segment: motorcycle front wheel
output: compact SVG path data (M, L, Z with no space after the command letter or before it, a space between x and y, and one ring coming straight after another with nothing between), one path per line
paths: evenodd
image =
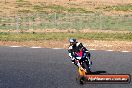
M83 68L86 69L86 73L91 73L91 70L90 70L88 62L84 61L82 64Z

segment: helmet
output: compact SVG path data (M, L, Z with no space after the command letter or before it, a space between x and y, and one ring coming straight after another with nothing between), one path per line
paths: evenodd
M76 39L72 38L71 39L70 37L69 42L72 43L76 42Z

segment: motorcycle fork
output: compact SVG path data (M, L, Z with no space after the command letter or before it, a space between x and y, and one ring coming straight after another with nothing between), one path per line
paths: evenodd
M85 71L80 69L79 67L78 70L80 76L84 76L85 75Z

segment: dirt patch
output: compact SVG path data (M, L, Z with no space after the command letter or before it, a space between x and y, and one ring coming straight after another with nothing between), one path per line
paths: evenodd
M132 51L132 41L116 41L118 40L114 41L94 40L83 39L79 39L78 41L83 43L84 45L85 46L90 49L104 50L108 50L123 51ZM52 48L62 48L67 49L68 45L69 45L68 40L63 40L59 41L55 40L45 40L41 41L26 41L22 42L8 41L0 41L0 46L18 46L33 47L37 47ZM50 29L47 29L43 30L28 30L23 32L29 32L33 33L31 32L40 33L49 33L47 32L56 33L76 33L74 32L80 33L78 32L83 33L131 33L131 31L119 31L103 30L92 30L88 29L80 30L66 30ZM8 32L13 33L13 32L15 33L19 31L13 30L9 30L7 31L3 30L3 31L1 30L0 32Z
M94 48L92 49L103 50L110 50L121 51L125 50L128 51L132 51L132 42L124 41L105 41L99 40L101 41L95 40L90 40L88 41L86 40L82 40L80 41L84 42L85 46L89 47L90 49Z
M91 40L81 39L77 41L84 43L82 44L87 47L89 49L105 50L109 50L122 51L132 51L132 42L124 41L107 41ZM0 41L0 46L18 46L33 47L37 47L52 48L62 48L67 49L67 48L69 44L67 40L56 41L54 40L45 40L43 41L30 41L22 42L6 41Z
M16 3L16 1L21 2L22 2L22 1L16 0L1 0L0 4L1 6L0 10L1 14L0 15L4 16L8 16L9 14L9 16L14 15L18 12L21 11L25 11L34 12L33 7L33 5L36 5L42 3L40 4L44 4L48 6L53 5L58 5L68 8L83 8L89 11L91 11L96 12L97 10L97 8L103 7L116 5L127 4L131 4L132 2L132 0L22 0L25 1L27 1L27 5L29 2L29 5L27 6L18 6ZM130 10L130 12L126 11L121 11L123 12L117 11L103 11L104 15L105 13L108 14L119 14L119 13L121 14L132 13ZM49 9L45 10L48 11L48 10Z
M37 2L51 2L49 3L53 2L56 3L54 2L59 3L73 2L79 3L80 1L80 3L83 2L93 2L106 3L132 3L132 0L22 0L24 1ZM17 0L7 0L7 2L15 1ZM2 1L4 2L5 0ZM18 1L19 1L20 0L18 0Z

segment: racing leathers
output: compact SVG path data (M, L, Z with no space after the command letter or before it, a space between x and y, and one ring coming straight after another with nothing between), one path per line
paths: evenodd
M88 59L89 63L90 66L92 64L90 60L91 56L90 52L81 44L83 43L75 42L77 43L73 45L69 45L68 51L69 53L69 57L71 58L72 64L73 62L76 66L81 67L80 63L77 58L77 54L81 54L81 51L84 51L86 54L84 59ZM89 66L89 68L90 68L90 67Z

